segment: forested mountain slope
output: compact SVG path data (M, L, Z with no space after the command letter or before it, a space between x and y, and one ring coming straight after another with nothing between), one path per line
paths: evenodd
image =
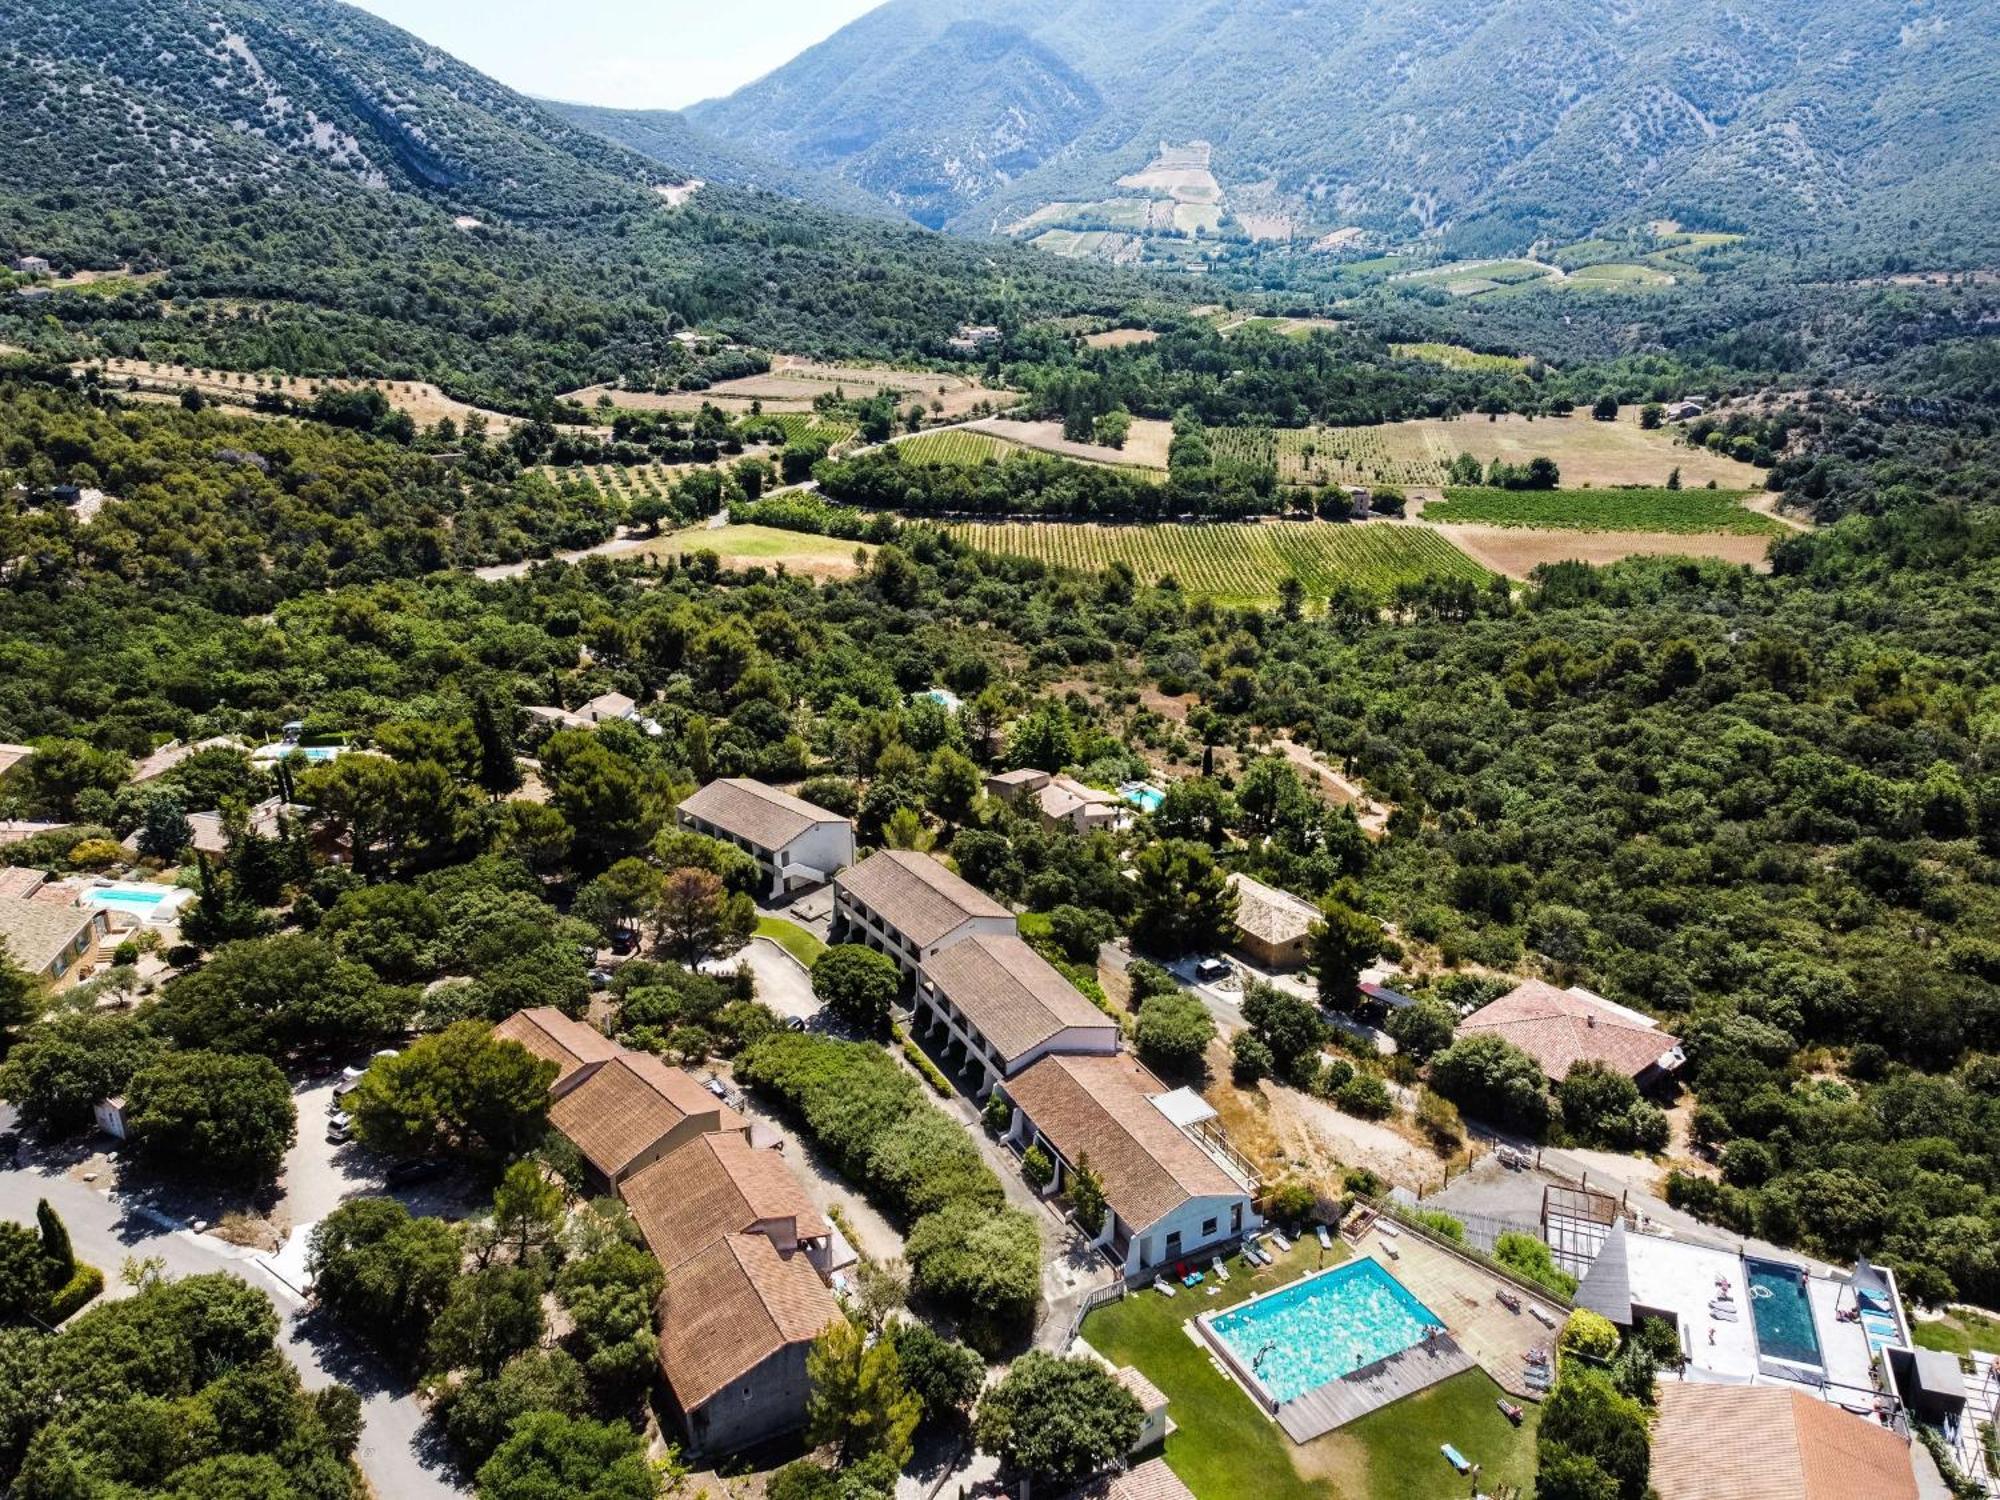
M983 230L1046 202L1101 197L1166 141L1209 140L1224 190L1265 189L1272 207L1317 226L1355 225L1400 233L1458 226L1467 246L1519 247L1543 232L1573 236L1610 221L1666 216L1712 225L1866 238L1935 254L1991 252L1996 193L1993 73L2000 23L1992 6L1907 0L1805 0L1772 12L1709 0L1668 7L1576 0L1157 0L1140 7L1118 0L893 0L763 80L689 112L698 125L798 163L832 168L932 220Z
M954 243L899 225L828 214L768 194L710 186L677 207L657 191L688 175L586 133L396 28L330 0L116 0L85 6L34 7L0 2L0 253L42 255L63 269L120 267L168 273L156 284L0 302L0 341L72 358L99 352L237 369L435 378L460 394L506 404L624 374L674 369L673 330L698 324L797 352L914 354L938 350L959 321L1117 304L1134 284L1027 254Z

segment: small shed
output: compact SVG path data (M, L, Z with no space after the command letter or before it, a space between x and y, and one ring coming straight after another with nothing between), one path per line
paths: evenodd
M96 1125L100 1131L120 1141L127 1139L127 1127L125 1117L125 1098L121 1095L99 1100L93 1105L93 1113Z

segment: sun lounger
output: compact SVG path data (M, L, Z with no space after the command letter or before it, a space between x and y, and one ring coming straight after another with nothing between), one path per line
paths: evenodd
M1546 1327L1552 1330L1557 1327L1557 1322L1551 1315L1538 1305L1529 1304L1528 1309L1532 1316Z
M1277 1246L1279 1253L1287 1253L1292 1247L1291 1242L1281 1231L1274 1229L1270 1232L1270 1240Z
M1392 1244L1384 1243L1381 1248L1390 1259L1400 1261L1400 1251Z
M1386 1220L1381 1220L1375 1226L1380 1234L1393 1239L1400 1236L1401 1231L1400 1227Z
M1167 1297L1173 1297L1178 1295L1178 1288L1168 1279L1162 1278L1154 1282L1155 1288Z
M1221 1256L1216 1256L1211 1260L1212 1269L1219 1280L1226 1282L1230 1280L1230 1273L1224 1264Z
M1497 1400L1496 1404L1501 1413L1514 1425L1519 1426L1524 1416L1524 1409L1502 1398Z
M1322 1249L1332 1249L1332 1244L1327 1227L1323 1224L1316 1226L1318 1241Z
M1495 1291L1496 1299L1504 1306L1517 1316L1522 1312L1523 1306L1522 1299L1516 1294L1506 1289L1502 1288Z
M1440 1450L1457 1472L1462 1475L1470 1473L1472 1467L1470 1463L1456 1447L1449 1443L1443 1443Z

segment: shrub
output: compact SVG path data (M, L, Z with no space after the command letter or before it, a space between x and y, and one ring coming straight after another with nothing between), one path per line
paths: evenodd
M1449 1100L1427 1088L1419 1088L1417 1095L1415 1114L1416 1121L1441 1152L1455 1151L1464 1141L1464 1126L1458 1110Z
M1178 1077L1195 1077L1202 1072L1207 1047L1215 1035L1215 1022L1199 999L1176 988L1170 992L1154 992L1140 1004L1134 1040L1142 1062L1160 1073Z
M944 1098L950 1098L954 1091L950 1081L915 1041L896 1027L894 1033L901 1052L937 1095Z
M1013 1105L997 1087L989 1095L982 1113L987 1128L996 1136L1004 1136L1010 1128L1013 1114Z
M1619 1342L1619 1332L1610 1320L1590 1310L1579 1308L1572 1312L1561 1333L1559 1342L1562 1349L1590 1358L1607 1359L1616 1352Z
M78 1263L65 1282L52 1291L42 1321L50 1325L61 1324L101 1294L105 1284L103 1273L94 1266Z
M1463 1223L1454 1216L1439 1210L1419 1210L1408 1215L1412 1220L1435 1234L1457 1244L1465 1243L1465 1229Z
M905 1248L916 1290L958 1313L962 1332L971 1345L990 1355L1031 1329L1041 1284L1041 1240L1035 1221L1018 1209L993 1210L964 1201L920 1220L911 1230Z
M1495 1244L1494 1259L1514 1271L1555 1291L1564 1297L1573 1296L1578 1284L1577 1278L1558 1267L1548 1246L1538 1238L1524 1233L1509 1232L1501 1234Z
M1393 1108L1392 1098L1384 1081L1373 1074L1357 1072L1347 1083L1340 1087L1335 1096L1335 1104L1343 1111L1363 1119L1377 1120L1388 1117Z
M1037 1189L1045 1188L1053 1179L1055 1169L1052 1161L1038 1144L1029 1148L1022 1159L1022 1174Z
M1253 1031L1245 1030L1234 1037L1231 1044L1232 1060L1232 1079L1240 1087L1254 1087L1257 1082L1271 1074L1274 1062L1270 1049Z
M1317 1204L1317 1195L1309 1184L1295 1177L1279 1184L1268 1192L1264 1209L1268 1216L1289 1223L1299 1223L1312 1214Z

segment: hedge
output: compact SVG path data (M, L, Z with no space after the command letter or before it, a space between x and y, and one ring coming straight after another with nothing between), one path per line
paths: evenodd
M44 1321L51 1325L59 1325L100 1295L104 1291L105 1281L103 1273L96 1267L78 1261L67 1282L51 1294Z

